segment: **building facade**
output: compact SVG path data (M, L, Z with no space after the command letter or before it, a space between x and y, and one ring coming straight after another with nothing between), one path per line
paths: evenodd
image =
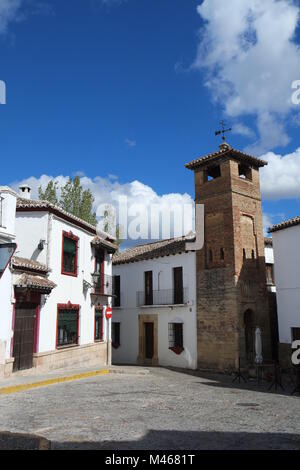
M275 277L277 296L278 323L279 325L279 351L281 364L290 368L292 354L291 343L295 340L300 340L300 286L299 282L300 274L300 217L295 218L274 226L270 230L273 240Z
M115 255L113 259L113 270L115 290L112 330L112 357L114 363L125 364L139 364L169 366L193 369L197 368L196 300L196 260L194 252L186 251L186 240L193 241L194 237L184 237L157 242L133 248Z
M35 201L30 199L30 188L22 187L22 197L17 199L16 214L16 237L18 248L12 262L14 293L13 336L10 343L11 370L15 371L35 367L46 370L68 367L96 365L103 366L111 362L110 321L105 318L106 308L111 306L112 292L112 255L117 248L110 237L103 233L97 235L96 228L84 221L45 201Z
M194 172L195 180L195 204L204 204L205 216L205 240L203 249L197 252L197 325L198 347L198 366L224 370L228 370L238 367L239 360L244 367L254 359L254 342L253 338L255 327L261 327L263 342L263 355L265 359L271 359L271 339L269 311L266 278L259 170L266 162L234 149L228 143L223 143L218 151L193 161L185 166Z
M9 260L15 247L8 246L15 243L15 219L17 194L8 187L0 187L0 256L1 260L0 275L0 377L5 375L11 368L11 362L10 347L12 335L13 310L14 302L14 297L11 271L8 266Z

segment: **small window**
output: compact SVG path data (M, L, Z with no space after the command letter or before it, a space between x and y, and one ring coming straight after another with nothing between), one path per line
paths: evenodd
M119 348L120 344L120 323L118 322L113 322L112 325L112 345L115 349Z
M169 323L168 327L169 339L169 349L178 354L179 354L184 350L183 345L183 324L181 323Z
M223 262L225 258L225 252L223 248L221 248L220 251L220 258Z
M120 275L116 275L114 276L113 277L113 282L114 296L113 301L114 307L119 307L121 306L121 302L120 283Z
M252 250L252 260L255 260L255 252L256 251Z
M243 249L243 258L245 261L246 257L246 251L247 250Z
M300 340L300 328L292 328L292 341L295 341Z
M205 175L205 180L208 182L216 179L217 178L221 177L221 169L219 165L217 166L211 167L206 170Z
M103 341L103 308L101 307L97 307L95 310L95 341Z
M73 276L77 276L77 270L78 248L78 237L75 237L71 232L69 233L63 232L63 243L62 266L62 274L70 275Z
M248 165L239 164L239 177L242 179L246 179L251 181L252 179L252 174L251 167L246 166Z
M79 307L70 305L64 306L58 306L57 334L57 348L74 345L78 345L78 333L79 311Z
M213 253L211 249L209 251L209 260L212 264L213 260Z

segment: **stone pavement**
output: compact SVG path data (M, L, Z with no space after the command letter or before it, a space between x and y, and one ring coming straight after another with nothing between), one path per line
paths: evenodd
M132 373L132 368L124 369L119 367L119 373L93 377L31 390L14 394L0 396L0 446L2 430L18 433L28 433L48 439L53 449L147 449L195 450L200 449L300 449L300 397L280 393L268 393L265 385L258 387L252 384L240 385L232 384L232 378L221 375L199 373L195 375L158 368L150 368L148 373Z

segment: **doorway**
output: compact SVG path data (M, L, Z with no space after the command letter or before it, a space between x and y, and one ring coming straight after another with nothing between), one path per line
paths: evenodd
M138 364L150 365L154 366L158 365L158 316L154 314L139 314L138 320L139 324L139 334L138 355L137 360Z
M26 303L24 304L16 304L15 313L14 331L13 352L14 361L13 370L15 371L33 368L33 357L35 342L35 334L36 314L37 304Z
M146 322L148 323L144 323L144 327L145 331L144 330L145 338L145 359L150 360L154 359L153 358L154 352L154 323Z

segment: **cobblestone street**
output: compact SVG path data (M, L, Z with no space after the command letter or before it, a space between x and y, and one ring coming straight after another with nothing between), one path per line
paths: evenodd
M157 368L143 374L116 373L32 390L0 397L1 431L35 434L50 439L52 448L145 449L288 449L300 449L300 398L287 395L266 392L266 387L261 386L257 391L253 385L234 386L230 377L215 375L208 378Z

